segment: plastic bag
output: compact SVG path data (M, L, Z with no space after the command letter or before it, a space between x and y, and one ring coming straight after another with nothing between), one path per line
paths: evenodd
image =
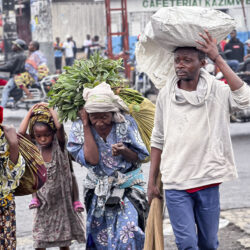
M202 40L199 35L199 33L204 33L204 29L207 29L210 34L216 39L218 43L228 35L235 27L235 20L228 15L220 11L212 9L196 7L171 7L167 8L162 8L155 13L151 18L151 20L147 25L136 46L136 58L139 71L144 72L148 75L157 88L162 88L168 80L171 80L175 73L174 68L174 58L173 51L178 47L188 46L193 47L197 46L196 40Z

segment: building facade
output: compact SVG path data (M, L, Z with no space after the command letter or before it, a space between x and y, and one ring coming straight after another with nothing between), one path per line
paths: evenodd
M218 9L224 11L235 19L237 23L237 28L238 36L242 42L246 41L250 35L250 0L243 0L244 12L243 10L241 0L127 0L128 21L129 27L129 36L131 52L132 53L138 36L143 30L152 15L161 7L184 6L201 7ZM73 0L69 1L65 0L54 0L52 5L53 27L53 31L54 37L58 36L64 39L67 34L72 35L77 43L78 46L82 45L87 34L93 35L99 35L102 43L105 44L106 38L106 22L105 3L101 0ZM120 13L118 12L112 14L112 25L111 23L112 32L117 32L121 31L122 22ZM120 37L113 37L113 45L114 53L119 53L121 48L122 40ZM111 0L111 4L112 8L119 8L121 1L119 0Z

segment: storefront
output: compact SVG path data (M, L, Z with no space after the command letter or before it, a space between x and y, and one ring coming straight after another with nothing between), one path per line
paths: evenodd
M134 51L135 42L138 36L143 30L145 26L148 22L150 18L159 8L164 7L182 6L197 7L211 8L220 10L227 13L235 19L237 23L236 29L238 34L238 38L243 42L247 40L250 35L250 0L243 0L243 4L245 12L246 18L244 18L244 14L242 5L240 0L127 0L128 16L129 28L130 42L131 52ZM118 12L113 18L112 31L118 32L121 26L121 23ZM117 53L121 45L121 39L117 38L113 38L113 45ZM111 1L114 8L119 7L120 1L116 0Z

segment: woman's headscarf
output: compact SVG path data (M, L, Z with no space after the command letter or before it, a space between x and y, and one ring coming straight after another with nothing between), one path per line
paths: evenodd
M44 106L41 105L41 106L36 107L32 112L29 123L29 135L30 133L31 137L35 137L34 136L33 128L36 122L40 122L46 124L55 132L56 130L56 126L55 126L53 118L50 112L48 107Z
M125 121L124 117L121 113L121 111L129 112L127 111L129 111L127 106L121 98L117 95L115 95L111 88L107 83L104 82L92 89L86 87L83 92L83 97L85 101L85 103L84 107L87 113L113 112L114 114L114 122L119 123L123 122Z

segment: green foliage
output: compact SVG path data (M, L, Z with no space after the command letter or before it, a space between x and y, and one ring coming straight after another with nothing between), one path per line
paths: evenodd
M85 103L82 96L84 88L93 88L104 81L108 84L110 84L112 89L119 94L119 95L127 104L134 103L141 103L143 99L140 93L132 89L124 88L124 80L119 73L119 71L123 70L122 63L122 59L116 60L106 59L100 56L100 54L96 53L89 59L76 60L73 66L69 67L69 66L64 67L65 71L64 73L60 75L57 81L48 94L49 98L49 107L57 107L59 116L61 122L69 120L74 121L77 117L78 111L83 107Z

